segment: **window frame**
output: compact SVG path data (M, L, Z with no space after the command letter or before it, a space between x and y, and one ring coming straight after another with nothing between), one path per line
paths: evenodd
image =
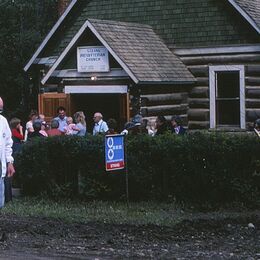
M239 72L239 84L240 94L239 99L240 97L240 128L242 129L246 129L245 110L245 69L244 65L218 65L216 66L209 66L209 81L210 103L210 128L215 129L213 128L217 128L216 121L216 89L217 85L216 78L216 73L219 72L231 71L235 71ZM229 124L225 126L229 127Z

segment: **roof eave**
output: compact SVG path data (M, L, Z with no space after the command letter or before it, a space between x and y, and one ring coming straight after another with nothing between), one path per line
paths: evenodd
M47 35L32 57L29 61L24 68L24 71L27 72L30 68L35 60L44 48L48 42L60 26L72 9L75 5L77 1L78 0L72 0L71 2L65 11L60 17L49 33Z
M173 81L175 80L171 81L140 81L138 85L192 85L196 83L196 80L177 81Z

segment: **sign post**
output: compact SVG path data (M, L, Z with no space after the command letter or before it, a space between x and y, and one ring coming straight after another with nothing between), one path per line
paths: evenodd
M125 146L124 139L125 135L106 135L105 138L105 163L106 171L109 172L121 170L125 170L126 178L126 191L127 205L129 208L129 197L128 176L128 170L126 156Z

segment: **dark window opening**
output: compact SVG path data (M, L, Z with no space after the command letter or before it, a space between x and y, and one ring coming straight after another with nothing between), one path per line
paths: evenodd
M216 113L217 125L220 126L225 125L240 126L240 86L239 71L222 71L220 72L216 72Z

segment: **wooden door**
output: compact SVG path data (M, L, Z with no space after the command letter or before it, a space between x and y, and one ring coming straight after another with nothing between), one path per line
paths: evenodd
M69 94L59 93L45 93L43 94L39 94L38 99L38 109L40 114L44 114L45 116L46 121L49 122L57 115L57 109L60 105L66 109L66 114L69 115L71 114L71 107L70 96Z
M129 97L129 93L125 93L127 94L121 94L120 97L120 126L118 126L122 129L125 123L129 121L130 121L130 106Z

